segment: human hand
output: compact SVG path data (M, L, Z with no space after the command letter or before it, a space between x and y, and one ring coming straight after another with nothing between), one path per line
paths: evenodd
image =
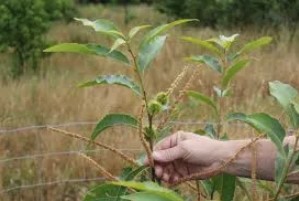
M223 149L223 142L206 137L187 132L180 131L168 137L167 137L158 143L154 148L153 156L155 167L155 172L156 176L166 182L173 183L177 182L181 178L192 174L206 171L212 168L220 167L221 164L226 157L225 149ZM200 179L207 179L205 178L197 178Z

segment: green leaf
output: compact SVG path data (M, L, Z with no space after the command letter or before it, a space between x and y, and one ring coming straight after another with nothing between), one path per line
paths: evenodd
M238 120L248 124L257 130L257 131L265 133L272 141L276 146L278 150L281 154L285 155L285 152L283 148L283 140L286 134L285 130L284 129L277 119L274 118L264 113L259 113L250 115L246 115L242 113L233 113L228 116L228 120L230 121L234 120Z
M197 56L192 56L186 59L188 59L188 60L196 62L205 64L212 69L217 72L222 73L222 71L223 71L221 66L217 58L214 57L209 55L201 55Z
M270 43L272 40L272 38L270 37L264 37L260 38L254 41L248 43L240 50L238 54L247 53L252 51L256 49L266 45Z
M147 43L151 40L159 35L164 33L170 29L178 25L189 22L194 21L199 21L196 19L182 19L170 23L161 25L151 30L151 31L147 33L142 42L143 43Z
M122 199L133 201L170 201L174 200L170 198L169 199L167 194L158 193L150 192L136 192L138 193L129 194L131 195L126 195L122 196Z
M124 168L121 176L120 177L121 180L128 181L132 180L142 172L146 170L147 169L149 168L146 166L142 166L135 169L129 168ZM120 198L121 196L126 194L126 188L121 186L120 185L117 196L118 197Z
M120 179L125 181L129 181L132 180L142 172L148 169L150 167L146 166L141 166L135 169L129 168L128 171L124 171L124 172Z
M286 155L283 155L279 153L278 152L275 162L275 180L276 184L279 184L282 180L284 178L282 178L285 167L286 167L287 159L285 156Z
M287 113L291 123L292 127L296 129L299 128L299 114L296 110L294 105L294 101L296 101L298 97L298 93L296 89L291 86L287 84L282 83L278 81L272 81L274 82L269 82L269 86L270 94L274 97L275 97L278 102L280 103Z
M217 134L214 128L213 124L209 123L205 126L204 130L205 134L210 137L210 138L215 139L217 138Z
M274 190L271 184L268 183L270 182L259 180L257 182L258 187L267 192L268 192L271 197L275 196L275 188Z
M109 114L107 115L97 123L96 127L93 132L91 136L92 141L93 140L103 131L112 126L124 125L136 128L138 125L138 121L133 117L129 115L125 114Z
M224 88L228 88L227 87L236 74L242 70L242 69L246 67L249 62L249 60L245 59L243 60L241 60L237 62L236 63L231 65L225 72L222 80L222 85Z
M99 19L94 21L91 21L87 19L75 18L75 20L82 22L83 25L85 26L89 26L93 28L96 32L100 32L109 36L116 38L125 38L123 34L120 32L119 32L117 28L111 21L103 19Z
M117 38L119 39L116 39L109 52L110 53L115 50L122 45L126 43L127 42L123 39L121 38Z
M201 93L194 91L188 91L187 94L188 96L193 98L198 101L200 101L200 102L205 104L213 108L216 113L217 113L217 107L215 102L209 97Z
M223 184L221 196L221 201L232 201L234 198L236 184L235 183L236 177L228 174L223 174Z
M240 178L236 178L236 186L238 186L246 196L247 197L249 201L252 201L251 192L250 193L246 187L246 183L248 182L245 182L243 183Z
M213 178L214 186L215 184L215 189L219 192L221 201L232 201L234 197L236 184L236 177L228 174L222 173L224 174L217 175L217 176Z
M211 43L207 41L205 41L191 37L182 37L182 40L184 40L200 46L208 50L217 55L221 55L223 53L220 50Z
M218 87L214 86L213 89L218 97L225 97L231 95L231 93L230 88L226 88L225 90L222 90Z
M130 61L128 59L122 52L118 51L115 50L110 52L110 49L106 47L100 45L94 44L88 44L68 43L60 43L62 44L55 45L43 51L46 52L51 52L70 53L75 53L86 54L97 55L114 59L115 60L119 61L127 65L130 65Z
M124 199L120 198L119 194L118 196L119 188L120 187L110 184L102 184L100 185L99 185L87 192L87 193L85 196L84 201L104 201L102 200L109 201L124 201Z
M147 28L151 27L151 25L140 25L142 26L137 26L133 28L130 30L128 35L129 37L129 39L131 39L140 31Z
M162 48L164 44L166 39L166 35L162 36L158 36L152 39L147 42L142 44L139 49L137 60L138 71L142 73L146 70L154 59L158 54Z
M227 52L235 40L239 35L240 34L234 34L234 35L227 37L223 35L220 35L219 38L213 38L205 41L210 42L217 44L220 47L226 50Z
M140 191L149 192L153 193L157 195L165 195L168 200L171 201L183 201L183 199L174 192L166 188L162 187L155 183L151 182L144 182L126 181L121 181L117 182L112 182L110 183L115 185L122 186L129 188L132 188Z
M200 183L202 187L205 192L206 195L209 195L206 197L211 197L211 195L213 192L213 183L211 179L207 179L209 180L200 180Z
M135 83L132 79L124 75L102 75L100 76L99 76L93 80L89 81L79 85L81 87L88 87L97 85L110 84L108 85L114 84L123 86L130 89L136 94L140 96L141 94L141 90L140 86Z

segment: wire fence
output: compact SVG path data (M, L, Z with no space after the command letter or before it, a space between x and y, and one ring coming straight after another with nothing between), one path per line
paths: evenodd
M76 155L80 153L101 153L107 149L95 149L91 150L81 149L76 149L78 150L73 150L48 152L44 152L33 154L24 155L11 157L6 157L0 156L0 167L8 166L8 164L14 161L20 161L37 160L42 158L57 157ZM69 122L57 124L41 125L37 125L27 126L15 128L4 128L0 129L0 136L5 137L12 137L18 135L34 133L29 131L34 131L44 129L48 127L63 128L78 127L91 126L96 125L97 121L78 121L76 122ZM50 181L42 181L30 184L23 184L11 187L0 189L0 198L1 195L16 191L20 191L28 189L33 189L42 187L45 188L49 186L58 185L68 183L68 184L75 183L89 182L98 181L102 181L105 179L102 177L95 177L93 178L83 178L65 179ZM171 124L178 126L201 126L209 124L216 124L215 122L195 121L172 121ZM123 149L118 149L119 151L132 152L139 152L143 150L139 148L121 148ZM235 123L225 123L234 127L239 128L243 128L245 124Z
M95 121L79 121L75 122L70 122L59 124L38 125L33 125L15 128L7 129L0 129L0 135L5 135L14 133L18 134L17 133L21 134L24 131L26 131L38 129L44 129L48 127L53 127L57 128L62 127L72 127L96 125L98 123ZM211 124L216 125L218 124L214 122L204 121L170 121L170 124L181 125L186 125L184 126L193 125L204 125ZM227 122L223 124L227 124L235 127L245 127L245 125L240 123L232 122L234 123Z

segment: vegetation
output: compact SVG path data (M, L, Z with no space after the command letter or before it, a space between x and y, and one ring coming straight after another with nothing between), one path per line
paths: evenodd
M123 68L121 64L98 56L85 57L80 55L58 54L41 60L41 73L34 76L24 76L16 82L7 77L1 71L0 124L2 129L20 127L31 125L58 124L75 121L89 122L104 116L108 113L126 112L138 116L140 108L140 101L128 90L108 85L98 88L91 87L81 90L76 89L73 84L81 80L88 80L99 74L108 74L113 71L119 74L130 74L132 68ZM83 157L76 157L75 150L79 150L87 154L103 166L114 175L120 175L120 168L125 166L123 160L110 160L116 158L113 154L100 149L85 149L80 141L55 134L49 130L39 129L1 135L0 148L4 161L0 161L1 199L9 201L26 200L82 200L87 188L91 188L96 183L91 181L101 176L95 166L90 166ZM242 111L249 114L265 111L269 112L286 125L285 117L281 115L281 109L274 100L268 97L267 82L274 79L282 80L295 86L299 84L297 77L298 46L295 42L291 48L282 40L268 48L264 48L252 54L253 58L248 66L242 70L231 84L233 95L222 100L224 114L233 111ZM179 74L185 64L183 58L197 52L203 54L203 48L194 46L176 39L183 35L199 37L203 39L222 34L221 32L204 28L199 29L184 26L183 30L179 27L169 35L168 40L159 57L152 63L155 67L148 70L145 77L145 85L150 94L156 94L170 85L175 76ZM140 142L136 137L136 128L115 127L107 130L97 138L97 142L111 145L123 151L131 157L139 157ZM112 40L101 35L91 33L91 29L79 29L78 23L56 23L50 28L49 39L57 41L65 41L98 42L105 45ZM189 102L179 104L180 109L184 105L184 110L180 110L180 117L183 121L171 125L174 130L198 130L198 124L193 124L196 119L205 119L209 121L215 118L209 106L200 104L191 97ZM91 6L80 7L80 17L113 19L119 24L121 30L129 30L122 22L123 18L123 7ZM208 68L197 68L200 77L190 85L192 89L208 96L214 95L213 86L219 84L219 74ZM132 24L157 24L165 21L165 17L161 15L151 8L143 5L131 7L138 18L133 19ZM255 137L250 129L246 129L238 124L224 124L224 129L229 137L234 139L239 138ZM273 186L272 182L257 181L257 200L266 200L272 196ZM240 36L240 41L233 46L232 50L242 45L243 41L251 40L261 37L260 33L250 28L245 28ZM235 189L235 200L246 200L251 188L249 180L241 180L249 192L243 191L238 184ZM69 124L68 130L78 132L83 136L90 137L92 127L84 124L79 127ZM10 67L9 59L6 54L1 54L1 69ZM283 189L284 194L296 192L296 187L286 185ZM169 101L175 100L179 92L175 92ZM178 86L177 91L188 81L184 78L182 84ZM189 70L186 77L190 76L195 71ZM138 34L135 39L137 43L142 35ZM190 193L183 184L183 192ZM63 155L59 151L72 153ZM77 178L83 178L83 182L78 182ZM232 33L225 30L225 34L229 35Z
M202 40L190 37L183 37L183 40L196 44L211 52L211 55L197 55L189 57L188 60L199 63L213 70L220 75L220 83L213 87L215 93L210 97L195 91L187 91L194 78L192 75L183 89L175 100L170 100L174 91L186 73L186 67L176 79L169 89L158 93L151 98L144 84L144 76L147 72L149 67L164 45L167 36L165 32L177 25L196 20L180 20L158 26L147 32L139 44L138 52L132 48L133 39L139 32L149 28L149 24L134 27L126 35L110 21L103 19L92 21L85 19L76 19L84 25L91 27L95 31L107 36L115 41L109 48L99 44L62 43L46 49L45 52L64 52L97 55L112 59L132 68L133 75L114 74L106 75L101 75L90 81L80 84L81 88L100 85L118 85L131 90L142 101L140 115L137 117L129 114L119 113L108 114L98 122L91 135L91 143L96 144L94 140L100 136L106 129L121 125L137 129L138 136L152 167L154 163L152 156L153 147L157 139L169 134L171 127L168 122L177 118L172 114L178 112L177 106L185 92L192 98L209 106L213 111L217 128L213 124L209 124L203 129L202 134L221 140L227 139L227 133L222 127L225 120L230 121L238 120L248 124L261 134L239 150L234 157L223 163L221 167L211 171L195 173L179 180L177 184L203 177L203 175L216 175L211 180L197 181L197 200L215 198L216 191L221 201L230 201L234 199L236 185L246 188L242 182L236 183L237 177L221 173L222 169L232 162L246 147L254 147L255 142L262 137L267 136L274 144L278 151L275 168L276 172L275 176L276 186L270 189L272 197L271 199L275 201L280 199L291 200L297 195L281 195L284 184L289 174L295 174L297 168L296 163L298 156L298 151L292 147L285 147L282 142L286 135L285 129L278 120L265 113L257 113L249 115L241 113L232 113L224 116L223 109L223 99L232 95L231 84L235 76L250 63L247 54L271 42L271 37L264 37L246 44L236 51L231 51L238 34L227 37L222 35L218 38L213 38L206 40ZM126 167L120 177L115 177L101 165L88 156L79 154L96 166L105 177L112 182L100 185L91 190L85 197L85 201L94 201L100 199L110 199L140 201L147 199L169 201L182 201L186 199L193 199L194 195L184 198L179 192L175 192L159 185L160 181L155 176L154 168L149 170L133 159L117 151L108 145L100 145L121 157L134 167ZM290 120L290 125L296 130L299 125L299 93L289 85L276 81L270 83L270 92L286 110ZM256 169L252 168L252 175L252 195L247 195L249 200L256 200ZM78 135L54 128L49 128L72 137L87 140ZM128 54L118 50L122 46L127 50ZM296 132L295 148L297 146L299 138ZM163 121L155 125L156 120L163 118Z
M199 1L193 0L187 0L181 1L168 0L164 1L156 1L157 8L162 12L174 17L175 18L184 18L184 17L200 19L202 26L206 26L223 29L224 28L242 28L250 26L263 27L263 29L273 29L277 31L282 28L288 28L291 32L291 40L294 36L298 25L299 14L298 13L299 5L298 1L294 0L289 1L287 0L251 0L247 1L239 0L224 0L226 1L208 0Z
M1 14L0 19L0 50L5 51L12 51L13 55L12 59L14 63L12 70L12 75L15 77L22 75L26 69L30 68L35 71L38 69L38 61L42 56L42 50L47 44L47 42L44 35L49 29L50 22L54 20L65 19L69 20L74 15L74 8L71 0L26 0L22 1L14 0L9 1L1 0L0 3L0 10Z

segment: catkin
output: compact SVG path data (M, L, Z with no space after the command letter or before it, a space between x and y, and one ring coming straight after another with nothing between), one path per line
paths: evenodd
M107 177L105 178L111 181L118 181L118 178L114 176L109 172L102 166L90 157L82 153L80 153L78 154L87 160L97 168L104 177Z
M137 162L132 158L129 157L123 153L113 147L107 145L102 143L91 140L88 138L82 136L78 134L63 130L51 127L46 127L49 129L56 132L63 134L67 136L81 140L86 142L91 143L98 146L108 150L114 153L119 156L123 159L128 162L132 165L137 166L139 166Z

